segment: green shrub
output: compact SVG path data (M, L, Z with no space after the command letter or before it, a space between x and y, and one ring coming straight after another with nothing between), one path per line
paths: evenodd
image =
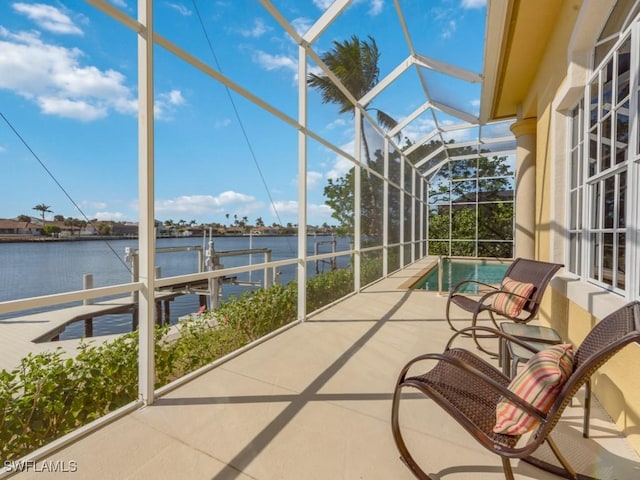
M136 399L138 394L138 332L136 331L99 345L81 342L78 355L67 359L61 349L51 352L28 355L13 371L0 370L0 462L16 459L91 421ZM232 297L215 310L172 327L178 332L170 334L170 327L155 328L155 349L156 387L160 387L221 357L295 320L297 315L297 285L292 282L285 286L278 285ZM328 272L308 280L308 310L312 311L353 291L353 275L350 269Z
M312 278L307 281L307 311L311 312L336 300L354 291L354 283L353 274L351 269L340 269L327 272L321 275Z
M0 453L2 461L14 459L135 399L137 395L137 334L131 333L99 346L82 343L78 355L74 358L65 358L62 350L29 355L21 361L20 366L10 372L0 371Z

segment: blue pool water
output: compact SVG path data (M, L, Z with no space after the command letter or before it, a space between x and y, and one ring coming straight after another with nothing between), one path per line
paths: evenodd
M509 263L496 260L459 260L443 259L443 282L442 289L445 293L450 290L450 287L464 280L473 280L491 284L499 284L503 278L508 267ZM413 289L421 289L431 291L438 291L438 269L437 266L430 271L418 282L414 285ZM473 284L465 286L461 291L468 293L478 293Z

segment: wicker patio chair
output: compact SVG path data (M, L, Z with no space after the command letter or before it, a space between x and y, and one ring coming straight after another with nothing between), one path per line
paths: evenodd
M459 331L453 324L450 317L451 303L472 314L471 326L476 326L478 315L486 311L497 330L498 328L496 316L519 323L526 323L530 321L537 315L542 298L549 283L557 271L565 265L521 258L516 258L507 269L499 287L474 280L464 280L458 283L450 290L447 301L445 316L448 323L452 330ZM477 339L494 335L478 334L474 329L471 333L479 349L490 355L497 355L497 353L489 351L482 347ZM481 296L465 294L464 289L471 286L477 288Z
M565 383L558 387L559 393L545 414L509 390L510 379L494 366L465 349L451 347L452 343L461 333L453 334L442 354L426 354L411 360L402 370L395 387L392 408L392 432L402 460L418 479L430 479L409 452L402 436L399 420L399 408L403 389L408 387L415 388L431 399L448 413L476 440L485 448L501 457L506 478L510 480L514 477L509 459L518 458L557 475L573 479L591 478L576 473L551 437L551 433L572 397L599 368L625 346L633 342L640 343L640 302L635 301L612 313L596 324L575 352L573 362L573 369ZM512 435L493 432L496 421L496 411L501 400L506 398L540 422L529 435ZM531 455L546 441L563 468L540 460ZM415 364L422 361L436 361L435 365L428 372L415 376L408 376L409 369ZM529 348L525 343L512 336L508 340ZM476 328L483 331L492 330L487 327L477 326L461 330ZM495 335L509 337L502 332L495 331Z

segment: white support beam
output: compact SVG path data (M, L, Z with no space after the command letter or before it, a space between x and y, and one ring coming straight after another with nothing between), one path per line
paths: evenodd
M302 37L293 27L279 11L273 4L270 0L259 0L262 5L290 36L296 44L301 45L304 43Z
M441 168L443 164L449 161L448 159L443 159L443 160L432 167L428 170L423 175L424 178L428 178L434 174Z
M312 45L315 41L330 24L348 7L352 0L335 0L325 11L319 19L309 29L303 36L304 41Z
M143 29L142 24L128 15L122 10L109 3L105 0L84 0L89 4L125 25L136 33L140 33Z
M480 152L478 156L482 158L487 158L498 155L500 156L504 156L515 155L517 150L514 148L515 149L505 150L499 150L488 152Z
M479 128L479 125L476 123L472 123L467 122L463 123L460 123L448 125L444 125L440 128L442 132L447 132L460 130L472 128ZM478 134L473 137L478 137Z
M437 101L431 100L434 107L444 112L470 123L475 124L479 123L479 118L468 113Z
M438 130L435 130L431 132L422 137L410 147L403 151L404 154L407 155L411 154L414 151L419 148L424 144L440 133Z
M513 136L503 136L503 137L481 138L479 143L481 144L488 145L507 142L511 142L515 144L516 140Z
M298 313L298 320L304 321L306 317L306 290L307 268L307 185L307 136L303 130L299 130L298 135L298 260L297 277L298 287L297 291ZM298 121L302 127L306 129L307 123L307 89L306 80L307 72L306 51L303 46L298 46Z
M389 238L388 232L389 226L389 181L383 181L383 255L382 259L383 273L383 277L388 276ZM385 179L389 179L389 139L385 137L384 142L383 175Z
M426 180L421 176L419 176L417 171L415 171L415 176L418 182L420 206L419 216L419 221L420 231L418 237L420 244L419 253L420 259L427 254L424 249L425 241L426 241L425 234L425 229L426 225L425 220L425 214L427 209L425 207L425 194Z
M477 147L476 148L476 150L479 144L478 139L473 139L475 140L471 140L464 142L456 142L452 144L452 148Z
M410 32L409 34L408 28L406 24L405 17L400 6L399 0L394 0L394 4L396 11L403 33L409 49L410 55L415 55L415 49L412 42Z
M432 106L428 100L415 110L408 116L400 122L392 129L387 133L391 138L395 137L398 133L410 123Z
M362 145L362 124L361 120L362 116L361 110L355 107L354 114L354 155L356 159L356 164L354 167L354 230L353 234L354 252L354 288L355 292L360 292L361 286L361 220L361 175L362 169L361 165Z
M415 64L462 80L473 83L482 83L482 75L466 69L452 65L448 63L418 54L413 57Z
M411 171L411 199L412 203L411 208L411 262L414 262L416 259L416 249L415 247L417 238L416 237L416 228L415 228L417 216L416 207L416 176L415 171ZM403 156L401 164L404 172L404 164L406 160Z
M411 57L409 57L402 62L391 72L384 78L380 81L366 94L359 100L359 104L364 108L380 93L392 83L409 68L413 65L413 61Z
M139 395L146 404L152 404L154 400L155 369L154 364L155 296L155 259L154 164L154 61L153 53L154 45L153 0L138 0L138 19L143 28L138 37L138 154L139 235L139 279L142 284L138 297L139 341L138 368Z
M401 157L400 170L400 179L399 183L403 187L399 189L400 199L399 209L400 213L399 241L400 245L399 258L400 267L404 266L404 250L405 252L404 244L406 240L405 233L405 226L406 216L405 212L407 207L405 204L405 199L406 197L404 188L405 182L404 157Z
M437 149L433 151L428 155L419 161L415 163L417 169L423 165L436 156L446 150L444 145L440 145Z

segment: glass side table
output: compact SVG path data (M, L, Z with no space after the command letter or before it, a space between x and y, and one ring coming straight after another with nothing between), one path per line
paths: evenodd
M502 322L500 326L501 331L524 341L536 349L541 350L551 345L562 343L561 337L553 328L535 325L525 324L510 322ZM503 373L510 378L514 378L517 373L517 368L519 363L528 361L533 355L533 353L520 346L501 338L500 345L499 360ZM589 434L589 425L591 405L591 381L588 380L585 385L583 429L583 437L588 438Z
M509 322L504 322L500 324L500 329L505 333L523 340L528 344L539 350L543 349L549 345L558 344L562 342L560 335L552 328L542 326ZM520 346L502 339L500 343L500 351L499 360L504 374L512 378L516 375L518 364L527 361L532 357L533 353Z

